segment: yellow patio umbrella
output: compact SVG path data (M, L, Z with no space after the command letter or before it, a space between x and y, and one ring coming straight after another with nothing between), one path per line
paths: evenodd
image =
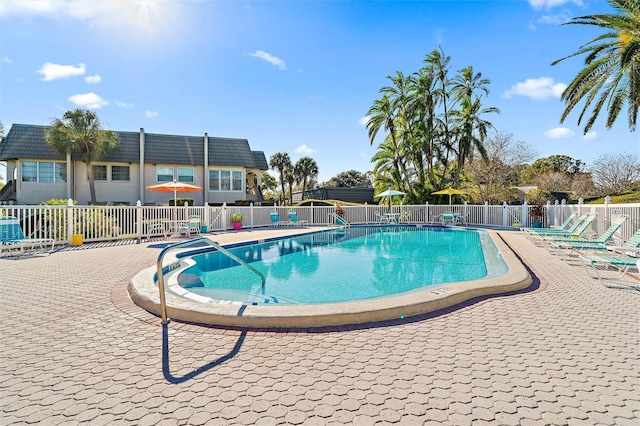
M451 205L451 196L454 195L468 195L468 192L462 190L451 188L447 188L449 189L446 189L430 193L433 195L449 195L449 205Z

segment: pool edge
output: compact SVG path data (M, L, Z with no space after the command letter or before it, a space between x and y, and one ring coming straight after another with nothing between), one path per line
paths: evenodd
M236 303L227 303L204 304L183 299L170 294L166 295L168 316L174 320L225 327L262 329L295 328L310 328L372 323L410 317L425 314L460 304L477 297L496 295L525 289L531 285L533 280L527 269L495 231L487 230L490 236L508 267L507 274L494 278L444 284L433 289L426 289L405 294L367 300L309 305L243 305ZM155 271L153 266L142 271L130 280L128 288L129 295L135 304L156 315L160 315L160 307L158 290L153 278Z

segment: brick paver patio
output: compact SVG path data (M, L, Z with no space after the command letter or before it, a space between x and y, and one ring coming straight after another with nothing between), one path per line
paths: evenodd
M0 424L215 424L328 424L567 425L640 425L640 292L606 288L588 276L583 268L569 265L514 232L500 232L505 240L537 275L533 290L514 295L484 299L454 310L388 325L343 331L277 333L229 331L172 323L165 329L150 315L122 298L129 278L145 267L153 266L165 241L55 252L52 256L0 260ZM244 234L231 233L213 238L225 243Z

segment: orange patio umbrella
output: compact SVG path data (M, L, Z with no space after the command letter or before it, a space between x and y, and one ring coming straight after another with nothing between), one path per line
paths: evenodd
M177 196L177 192L190 192L202 190L202 188L198 186L186 183L174 181L170 182L167 182L159 184L146 187L147 190L167 192L174 192L174 206L176 206Z

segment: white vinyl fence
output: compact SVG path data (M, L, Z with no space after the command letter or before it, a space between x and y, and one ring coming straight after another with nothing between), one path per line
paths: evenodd
M0 206L0 217L11 216L19 218L26 237L35 238L53 238L58 243L72 243L74 235L81 235L84 242L124 239L142 239L175 231L176 224L183 223L193 216L199 216L204 232L218 232L232 229L231 213L240 213L243 217L242 229L272 226L270 213L276 211L281 221L288 221L288 210L295 210L300 220L307 221L309 225L326 226L333 222L330 216L335 211L333 206L276 207L246 206L98 206L15 206ZM393 205L390 212L387 205L342 206L345 220L352 224L376 224L376 213L403 213L411 224L436 224L440 215L448 211L460 213L470 226L518 228L530 226L527 205L474 205L470 204L450 205ZM640 227L640 204L610 204L592 205L578 204L572 205L556 203L546 205L542 227L558 226L573 212L583 213L594 212L599 215L592 225L591 234L598 234L608 227L612 220L621 215L630 216L616 236L623 241L627 239Z

